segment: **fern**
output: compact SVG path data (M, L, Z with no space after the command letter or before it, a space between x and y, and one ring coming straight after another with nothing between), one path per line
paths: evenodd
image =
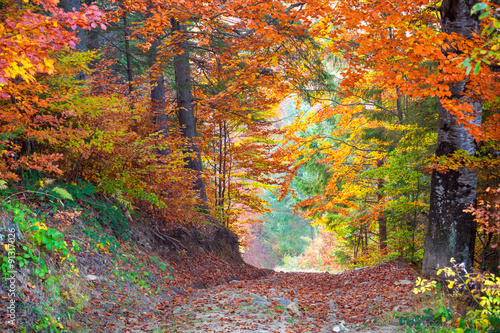
M72 196L68 191L64 189L59 187L56 187L52 189L52 191L59 195L61 198L70 200L74 200Z
M0 190L6 189L8 188L7 183L8 182L4 180L0 180Z

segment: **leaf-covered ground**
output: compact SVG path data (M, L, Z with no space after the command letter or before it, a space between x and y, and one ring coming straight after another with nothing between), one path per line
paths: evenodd
M18 309L17 328L38 326L56 329L60 332L305 332L341 332L344 328L369 330L379 323L382 314L414 307L419 303L411 292L416 273L407 266L389 262L377 267L353 270L333 275L326 273L285 273L256 268L246 264L229 263L207 251L194 254L180 250L158 252L158 246L149 245L146 237L135 243L119 242L104 231L82 226L83 232L66 234L66 241L79 246L74 252L76 261L72 270L62 269L52 257L46 257L54 275L45 281L34 278L28 269L23 268L18 276L18 287L21 297L16 305ZM1 287L0 298L0 317L6 319L6 304L8 297ZM16 332L16 327L0 327Z
M352 329L361 329L377 331L376 326L382 314L416 306L417 301L413 299L412 289L415 273L407 267L400 267L393 262L377 267L349 271L334 275L323 273L277 273L255 280L235 281L205 290L192 290L164 304L166 312L166 328L176 332L333 332L337 329L343 330L342 324Z

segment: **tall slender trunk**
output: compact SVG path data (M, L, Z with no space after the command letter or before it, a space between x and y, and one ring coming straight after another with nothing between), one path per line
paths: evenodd
M387 222L385 216L381 215L379 215L377 221L378 219L379 231L379 249L383 252L387 247ZM383 196L382 192L384 183L383 179L379 178L377 181L377 202L379 203L383 200ZM381 163L380 166L382 165Z
M227 214L225 198L226 194L226 188L228 183L227 174L227 163L228 155L227 157L228 147L228 137L229 135L227 127L227 121L224 121L223 128L224 135L223 138L224 141L223 152L222 178L224 182L223 184L221 196L222 198L221 206L223 214L223 218L227 227L229 227L229 222Z
M216 208L220 209L221 218L223 215L223 194L222 196L223 188L223 184L225 180L223 176L223 163L224 159L223 148L223 132L222 121L219 121L218 128L219 126L219 153L218 151L219 159L219 165L218 176L219 180L218 185L218 191L217 196L218 200Z
M459 263L464 262L469 272L473 262L476 226L472 215L463 211L475 202L477 185L477 174L471 170L463 167L456 170L451 170L446 173L441 173L434 171L432 175L429 220L428 230L425 242L425 251L423 261L423 275L436 275L436 270L450 265L450 261L452 257ZM467 132L463 125L457 123L457 119L440 104L439 109L439 120L438 139L436 151L436 156L448 156L459 150L464 150L470 155L474 155L476 150L475 141ZM475 17L470 15L470 10L476 1L470 0L444 0L441 7L441 19L442 31L448 33L455 33L469 38L478 28L478 23ZM481 122L481 104L473 101L467 101L464 93L468 90L465 81L449 84L453 99L469 103L474 109L474 123L479 126Z
M130 45L128 27L127 12L123 12L124 34L125 53L126 59L126 66L127 78L129 90L128 92L129 94L133 92L133 75L131 58L130 49Z
M160 36L156 36L156 38L151 42L151 46L148 53L149 77L151 87L150 94L150 99L152 112L157 129L157 132L167 138L169 132L168 121L168 117L166 109L166 99L165 84L163 72L163 68L157 63L158 59L158 50L160 46ZM148 12L146 15L146 20L154 14L154 6L151 1L148 6ZM165 156L170 153L169 147L165 147L159 150L159 154Z
M150 81L152 88L150 92L151 104L155 122L159 133L166 137L168 136L169 127L168 126L168 117L166 111L166 105L165 84L162 69L155 66L158 54L158 48L160 44L156 38L152 43L149 55L150 68L151 72ZM165 147L159 151L160 154L165 156L170 153L169 147Z
M203 170L200 151L194 140L197 136L196 123L194 112L194 101L192 91L192 84L189 59L190 53L190 47L186 32L186 26L180 23L173 17L171 23L175 41L175 45L178 51L174 57L174 65L175 81L177 92L177 106L178 118L182 133L188 140L188 149L194 153L194 157L187 157L187 167L197 172L197 176L194 187L202 201L206 204L207 198L205 184L202 175Z

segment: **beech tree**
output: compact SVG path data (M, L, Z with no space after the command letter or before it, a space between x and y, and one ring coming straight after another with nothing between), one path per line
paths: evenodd
M455 170L449 170L442 172L435 170L432 175L429 220L428 230L425 245L425 251L422 270L425 275L433 275L439 269L449 265L452 257L458 262L464 262L469 271L473 264L476 227L473 216L465 210L475 203L477 188L477 173L465 167L460 167ZM478 128L481 124L482 106L479 100L472 97L467 78L456 82L449 83L449 89L451 96L440 101L438 139L436 151L437 156L450 156L461 149L471 156L476 153L476 142L474 137L468 132L466 124L457 121L457 116L451 113L449 107L443 105L455 102L464 106L469 106L470 123ZM472 7L477 1L465 0L447 0L442 2L440 10L441 16L441 30L449 35L456 34L468 39L472 38L473 34L478 32L478 23L477 16L471 14ZM443 48L443 54L447 57L461 52L453 44L453 40L447 40L448 47Z

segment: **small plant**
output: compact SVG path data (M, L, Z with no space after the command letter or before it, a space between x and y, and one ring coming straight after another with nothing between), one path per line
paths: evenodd
M29 229L35 232L32 237L40 247L44 248L48 251L59 252L64 256L61 259L61 263L67 259L74 260L73 256L70 256L67 244L64 240L64 235L56 229L48 228L43 222L38 222Z
M432 328L437 328L443 326L443 324L451 324L453 317L449 308L445 308L441 306L438 311L435 312L430 308L423 310L423 314L414 314L410 315L407 313L402 314L404 315L397 316L400 324L407 326L413 329L417 332L421 332L427 329Z
M467 300L471 309L466 313L465 318L458 318L455 324L455 332L462 333L473 333L477 332L496 333L500 333L500 278L491 273L477 274L471 274L466 271L464 263L457 264L452 257L451 262L453 266L439 270L437 274L445 277L447 282L447 288L450 290L457 300ZM436 288L437 282L418 278L417 282L417 286L414 290L415 293L422 293Z
M63 332L64 328L64 326L57 320L53 318L50 314L46 314L39 317L39 318L33 326L32 328L36 330L37 331L41 331L43 330L51 332L58 333Z
M44 251L49 255L53 255L59 258L61 265L65 260L72 261L76 260L71 254L64 239L64 235L56 229L48 228L42 221L37 219L35 213L26 206L18 202L4 202L0 203L4 211L12 213L12 222L26 238L24 244L17 246L18 250L15 259L20 269L31 263L35 266L34 273L38 278L44 279L49 272L47 265L43 257L39 255L38 251ZM12 270L12 264L7 256L2 256L1 268L5 278L7 277L7 273ZM8 247L4 249L8 250Z
M170 264L166 263L159 261L158 257L150 257L151 261L158 263L159 267L162 271L165 271L168 265L169 267L169 265Z

